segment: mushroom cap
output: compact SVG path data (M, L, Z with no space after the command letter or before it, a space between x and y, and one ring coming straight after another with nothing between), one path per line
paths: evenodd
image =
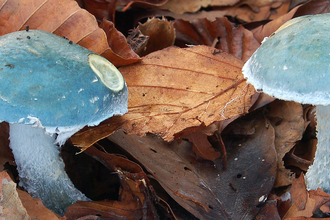
M37 30L14 32L0 37L0 121L6 121L10 123L36 124L45 128L48 133L58 133L78 130L87 125L93 126L114 115L121 115L127 112L128 92L126 84L120 72L107 60L91 51L53 34Z
M243 73L248 83L250 83L257 89L267 94L283 100L289 100L307 104L322 105L326 105L330 104L330 35L330 14L321 14L319 15L311 15L299 17L291 20L283 25L273 34L268 38L264 40L262 44L258 49L246 63L243 68Z

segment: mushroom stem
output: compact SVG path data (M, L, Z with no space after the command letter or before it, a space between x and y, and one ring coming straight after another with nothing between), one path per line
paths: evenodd
M330 129L330 119L329 121L330 106L317 106L316 109L317 127L316 125L317 131L317 136L318 142L313 164L309 168L305 176L305 181L308 189L316 190L319 186L324 192L330 193L330 169L329 171L330 155L329 149L330 143L330 137L329 133Z
M14 155L20 179L20 186L24 187L32 197L40 198L44 205L51 210L59 214L63 215L67 207L79 200L89 200L86 196L77 189L75 187L65 171L65 165L62 159L59 155L59 150L58 146L54 144L55 140L55 135L50 136L46 134L43 128L32 127L32 125L16 124L10 124L10 146Z

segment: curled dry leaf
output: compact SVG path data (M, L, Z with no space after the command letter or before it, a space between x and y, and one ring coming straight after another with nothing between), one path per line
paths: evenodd
M251 6L244 3L244 1L240 4L235 5L235 7L229 7L226 14L227 16L231 16L239 20L244 23L249 22L263 21L267 20L271 20L275 19L288 12L290 4L290 0L283 3L281 2L276 2L272 4L272 3L268 1L262 1L267 3L266 4L258 6Z
M315 210L316 201L312 198L310 196L307 190L306 189L305 181L303 176L302 174L299 178L294 180L290 192L291 190L293 191L292 196L292 202L293 202L291 206L288 210L283 218L284 219L289 219L295 217L311 217L316 209Z
M268 23L253 30L252 31L256 39L260 42L265 38L263 37L267 37L277 30L278 28L286 22L295 17L312 14L316 14L329 13L330 11L330 5L329 1L325 0L313 0L305 3L306 4L299 5L294 8L289 12L274 20Z
M235 25L229 22L227 18L216 18L216 21L212 22L206 19L199 19L192 22L188 22L180 19L179 20L175 20L174 25L176 32L176 42L180 45L202 45L215 46L215 48L220 49L235 56L236 57L243 60L243 61L247 61L254 52L260 45L254 37L252 33L240 25L236 27Z
M207 138L208 136L200 130L198 130L196 131L188 134L183 137L186 138L193 144L193 150L196 154L198 156L204 159L210 160L213 161L220 157L221 155L222 154L218 151L216 151L208 140Z
M142 59L144 60L137 64L119 68L127 83L129 92L128 113L121 117L114 117L105 121L95 128L87 128L75 134L71 139L74 144L84 148L88 147L96 141L109 135L118 128L123 128L129 133L143 135L149 132L157 134L167 141L173 140L175 134L190 127L207 126L215 121L227 119L239 115L245 114L254 102L251 98L255 91L252 85L248 85L241 72L243 62L229 54L207 46L198 46L186 49L172 47L152 53Z
M31 0L0 0L0 36L12 32L23 30L28 25L30 29L34 29L43 30L60 36L64 36L73 42L89 49L103 56L112 62L116 66L137 62L140 58L131 50L126 41L124 36L119 32L115 30L115 35L118 36L114 39L108 39L105 33L98 25L94 16L85 10L80 8L75 0L35 0L32 5ZM121 49L116 51L109 47L108 40L120 46Z
M272 187L275 180L276 170L276 154L274 146L274 130L271 126L267 127L267 119L261 114L255 114L251 116L236 120L225 128L227 134L232 134L232 130L240 130L244 132L236 135L226 135L224 141L226 145L228 157L227 169L222 169L221 160L218 159L213 162L206 160L199 160L192 151L192 144L186 141L182 141L179 145L176 140L170 143L165 142L156 136L150 134L144 137L140 137L135 135L126 135L121 129L107 138L111 140L126 150L146 168L162 186L172 198L176 200L181 206L200 219L252 219L258 212L258 206L265 201ZM254 131L246 133L244 131Z
M294 14L300 6L297 6L288 13L266 24L252 30L254 36L257 40L260 44L264 38L269 36L274 32L282 25L293 17Z
M287 153L293 148L297 141L301 140L305 129L305 121L303 117L303 108L301 104L293 102L282 101L280 100L276 100L265 107L270 111L267 115L269 119L275 130L275 144L277 152L278 162L278 169L276 181L273 187L287 186L291 184L294 177L293 173L288 169L285 168L283 158L285 155Z
M67 208L65 215L66 219L75 219L93 214L101 214L102 218L117 219L146 219L151 220L156 219L157 215L152 201L157 200L154 196L153 190L145 173L139 165L122 157L105 153L96 149L95 147L91 147L84 152L86 153L101 163L109 169L109 173L115 172L119 177L121 185L121 189L118 200L92 201L84 202L80 201Z

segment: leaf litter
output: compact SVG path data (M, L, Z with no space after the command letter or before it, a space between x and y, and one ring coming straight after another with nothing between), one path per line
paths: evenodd
M169 1L119 1L116 15L113 2L108 2L93 12L97 20L74 1L40 1L30 5L28 0L20 1L8 0L0 2L0 35L19 30L24 30L27 24L32 29L41 29L61 35L104 56L120 68L127 82L130 92L129 113L122 117L115 117L94 128L85 128L71 139L74 144L82 146L86 153L107 167L109 174L121 179L121 201L114 200L74 204L62 219L94 219L101 211L103 215L134 216L130 219L158 219L157 213L164 213L174 219L181 214L187 218L219 219L219 214L226 219L267 219L270 215L277 219L309 219L329 213L329 195L319 189L307 191L302 175L312 161L316 143L313 117L306 117L305 107L299 104L260 98L255 106L251 107L258 97L253 88L246 84L240 73L240 68L258 46L262 39L270 34L286 21L294 17L309 14L329 12L329 1L270 1L266 3L261 1L223 1L225 6L219 7L217 1L193 2L196 12L188 14L175 14L188 10L177 5L168 6L168 11L158 8ZM141 60L129 47L123 34L134 28L119 21L122 15L135 24L155 15L174 19L176 40L174 44L182 48L170 47L143 56L141 62L130 65ZM106 137L120 146L127 158L97 150L95 142ZM7 153L8 143L5 124L1 136L3 152L2 161L12 161L12 155ZM83 7L91 9L92 0L78 3ZM213 7L208 10L198 9L206 2ZM166 192L162 192L155 184L148 180L156 180ZM5 166L12 179L16 180L15 174ZM207 45L187 48L187 44ZM106 150L111 152L114 147L110 145ZM156 41L148 47L157 46L157 36ZM33 207L26 206L28 213ZM159 201L166 205L161 207ZM146 9L140 10L140 5Z

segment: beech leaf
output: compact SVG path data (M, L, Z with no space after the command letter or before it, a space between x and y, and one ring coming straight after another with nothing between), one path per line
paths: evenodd
M129 92L128 113L123 116L110 118L94 128L87 128L75 134L71 139L74 144L84 149L99 140L109 135L119 128L123 128L129 133L143 135L148 132L160 135L164 140L169 141L173 140L175 134L189 128L203 125L207 126L215 121L219 121L247 113L254 101L252 96L256 93L254 87L246 82L241 71L243 62L231 55L208 46L198 46L184 49L172 47L152 53L143 58L142 62L132 65L119 68L127 83Z
M228 53L232 54L236 57L241 59L246 62L260 45L255 38L252 33L241 25L235 25L229 21L225 16L220 18L216 18L215 21L211 21L205 18L201 19L197 19L191 22L185 21L181 19L174 20L174 25L176 32L176 43L183 46L187 44L190 45L214 45L218 49L220 49Z
M112 62L116 66L128 64L136 62L140 59L130 48L122 34L116 30L111 36L115 38L110 41L116 41L112 44L121 45L119 50L114 51L109 46L106 33L99 27L94 16L85 10L80 8L75 0L37 0L32 2L29 0L0 0L0 36L6 34L20 30L24 30L28 25L30 29L44 30L62 37L64 36L73 42L89 49L103 56Z
M145 137L141 137L134 135L128 135L124 132L119 130L107 138L122 147L128 152L146 168L162 186L172 198L176 200L181 206L200 219L252 219L257 213L260 205L265 201L274 183L276 174L276 154L274 144L274 130L272 126L266 127L269 123L262 114L255 114L252 116L237 120L227 126L224 131L228 134L233 134L232 130L249 131L254 131L247 133L242 133L232 136L227 134L224 140L227 150L228 160L226 170L221 164L221 160L218 159L213 162L208 160L199 160L192 151L192 144L186 141L182 141L179 145L176 141L169 143L163 141L156 136L150 134Z
M276 137L275 140L275 146L277 151L278 163L278 169L276 181L274 187L286 186L292 183L294 176L291 170L285 168L283 158L295 145L302 137L305 130L305 121L303 117L303 109L300 103L290 102L279 100L275 100L274 102L270 103L267 107L270 112L266 115L269 119L275 130Z

